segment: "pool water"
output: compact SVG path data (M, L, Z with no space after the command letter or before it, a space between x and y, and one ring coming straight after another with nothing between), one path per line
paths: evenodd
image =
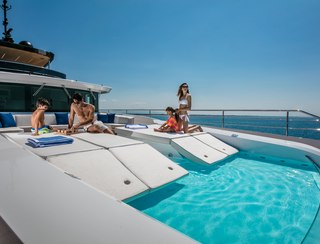
M317 212L320 202L319 175L312 163L299 162L241 152L236 155L217 164L209 166L196 164L184 158L177 157L171 159L189 171L189 175L154 192L128 202L128 204L148 215L180 231L201 243L301 243L312 223Z

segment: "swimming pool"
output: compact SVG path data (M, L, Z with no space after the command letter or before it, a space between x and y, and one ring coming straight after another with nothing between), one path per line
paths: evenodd
M189 171L189 175L163 188L128 202L128 204L148 215L180 231L201 243L301 243L312 223L319 207L320 199L320 178L317 170L312 163L308 163L248 153L242 151L235 156L229 158L215 165L199 165L181 157L170 158Z

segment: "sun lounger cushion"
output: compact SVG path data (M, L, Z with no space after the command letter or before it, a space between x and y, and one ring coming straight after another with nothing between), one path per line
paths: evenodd
M68 124L68 113L55 113L56 121L58 125L63 125Z
M132 129L145 129L149 127L145 124L127 124L126 123L125 128Z
M97 115L97 119L102 122L104 123L108 123L108 115L106 114L102 114L98 113Z
M97 117L98 120L103 122L104 123L114 123L115 117L115 113L111 113L105 114L99 113L98 112Z
M52 146L65 144L69 144L73 142L73 139L68 137L60 136L54 136L52 137L33 138L28 138L27 141L30 145L37 148L38 147L47 147Z
M3 127L15 127L17 126L12 114L10 113L0 113L0 120Z
M115 119L115 113L110 113L106 114L108 115L108 123L114 123Z

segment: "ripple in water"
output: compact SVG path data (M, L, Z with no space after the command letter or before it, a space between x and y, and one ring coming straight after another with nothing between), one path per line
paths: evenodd
M197 240L203 243L300 243L303 239L311 224L319 206L320 194L313 177L316 171L312 164L301 166L301 162L297 162L288 160L272 159L255 155L241 153L214 166L202 166L180 158L170 158L189 171L189 175L157 191L128 203L132 206Z

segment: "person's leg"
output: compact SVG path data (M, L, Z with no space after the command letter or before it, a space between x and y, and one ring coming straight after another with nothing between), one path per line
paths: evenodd
M188 133L192 133L197 131L202 132L203 132L203 130L201 126L199 125L193 125L188 128Z
M105 125L100 121L96 121L94 122L94 126L95 126L97 131L99 132L97 133L108 133L114 135L114 133L109 127Z
M87 128L87 132L92 133L102 133L103 132L98 126L94 125L91 126Z
M188 133L188 121L186 120L184 121L183 122L183 129L184 133Z
M112 129L106 128L103 130L103 133L108 133L114 135L116 134L111 130Z

